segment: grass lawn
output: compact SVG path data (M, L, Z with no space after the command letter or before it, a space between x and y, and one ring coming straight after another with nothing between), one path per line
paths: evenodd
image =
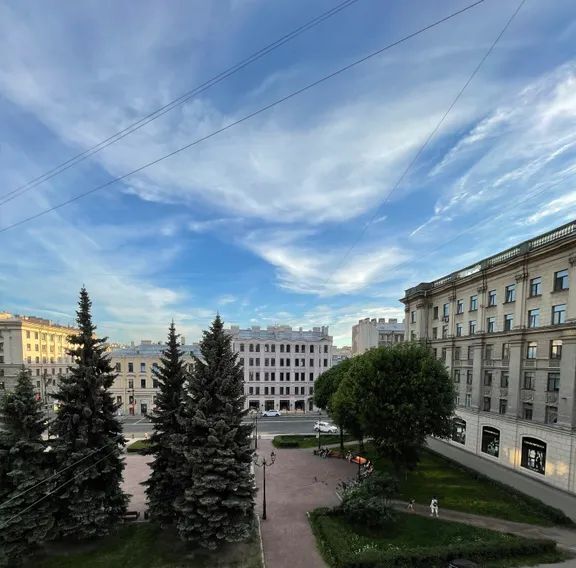
M150 443L149 440L139 440L135 442L126 447L128 453L138 453L147 448L148 448Z
M188 548L173 533L165 531L150 523L137 523L121 527L116 534L84 544L70 544L58 543L51 546L47 557L37 558L26 565L32 568L105 568L111 567L132 568L207 568L211 567L250 568L262 568L259 537L256 530L248 542L237 544L229 544L215 552L195 551Z
M318 439L315 433L308 435L283 435L275 436L273 440L273 445L276 447L281 447L285 444L289 444L293 447L304 448L316 448L318 445ZM334 444L339 444L340 440L340 434L321 434L320 441L321 446L324 446ZM344 442L349 442L355 439L351 435L345 434L344 437Z
M426 450L416 470L408 473L406 480L401 480L400 491L400 498L404 500L414 498L417 503L429 504L432 496L436 496L439 501L440 511L444 508L532 524L550 526L555 524L555 518L547 506L490 481L482 477L478 478L471 473L439 455ZM370 444L366 444L366 450L363 454L373 461L377 470L391 471L391 463L378 457L374 449Z
M566 558L562 553L550 551L527 554L527 549L522 550L525 544L531 541L515 536L461 524L402 513L398 513L398 520L390 528L374 530L356 526L349 523L341 516L322 514L319 510L311 515L311 523L322 553L328 564L334 567L345 567L349 565L376 566L385 566L389 555L408 553L422 554L425 558L419 558L423 563L415 563L409 565L446 566L446 558L440 555L448 548L461 554L468 546L471 557L476 549L498 551L493 554L498 560L494 561L484 558L480 565L493 567L502 566L517 566L532 561L547 559L557 561ZM364 563L353 564L354 560L364 559ZM507 559L505 564L501 563L506 556L516 556ZM366 560L374 560L373 565Z

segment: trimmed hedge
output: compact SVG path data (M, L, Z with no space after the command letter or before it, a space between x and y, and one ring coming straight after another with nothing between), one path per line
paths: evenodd
M554 524L571 527L576 526L576 523L562 511L549 505L538 499L520 491L511 486L496 480L456 461L444 455L426 447L425 451L450 463L451 466L462 471L473 478L484 482L504 490L510 494L530 504L530 505L536 513L548 519Z
M274 441L273 445L277 448L299 448L300 444L296 441L282 440L278 440L274 439Z
M144 454L144 451L148 448L150 443L149 440L139 440L127 446L126 451L129 453L135 453Z
M458 558L463 558L483 564L490 561L555 553L557 543L547 540L525 539L517 536L514 541L497 543L475 542L424 548L420 547L386 550L371 549L354 552L339 550L335 547L326 533L322 517L339 515L334 510L324 509L318 509L309 514L311 526L321 553L328 565L334 568L358 568L411 567L422 568L445 567L449 561Z

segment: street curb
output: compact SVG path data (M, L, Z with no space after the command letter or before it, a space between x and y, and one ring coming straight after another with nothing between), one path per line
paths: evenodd
M266 568L265 558L264 553L263 543L261 527L261 523L260 516L256 513L256 517L258 525L258 532L260 540L260 547L262 562L262 568Z

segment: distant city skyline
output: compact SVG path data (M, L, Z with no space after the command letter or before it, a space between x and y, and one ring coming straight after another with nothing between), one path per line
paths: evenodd
M118 184L0 234L0 310L46 317L64 324L73 323L79 289L84 283L91 297L99 333L116 342L163 341L172 318L187 341L197 341L218 311L228 325L329 326L335 346L350 345L351 327L364 317L404 318L400 297L414 283L434 279L576 217L576 107L575 12L572 0L557 0L552 11L546 3L527 1L434 138L384 206L379 208L518 4L487 1L325 83ZM143 1L136 12L131 2L63 4L58 9L26 0L10 0L0 5L0 123L0 229L78 195L213 131L467 5L465 1L394 3L359 1L153 123L18 198L2 204L6 194L102 140L334 6L334 1L322 0L297 7L291 1L229 0L217 3L190 1L166 10L163 4Z

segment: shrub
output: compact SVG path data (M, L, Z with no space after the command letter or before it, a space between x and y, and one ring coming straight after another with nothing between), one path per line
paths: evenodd
M275 438L274 442L274 446L278 448L282 448L286 449L291 448L297 448L301 447L298 441L286 440L276 440Z
M146 449L149 447L149 440L139 440L127 446L126 451L129 453L137 453L144 454Z

